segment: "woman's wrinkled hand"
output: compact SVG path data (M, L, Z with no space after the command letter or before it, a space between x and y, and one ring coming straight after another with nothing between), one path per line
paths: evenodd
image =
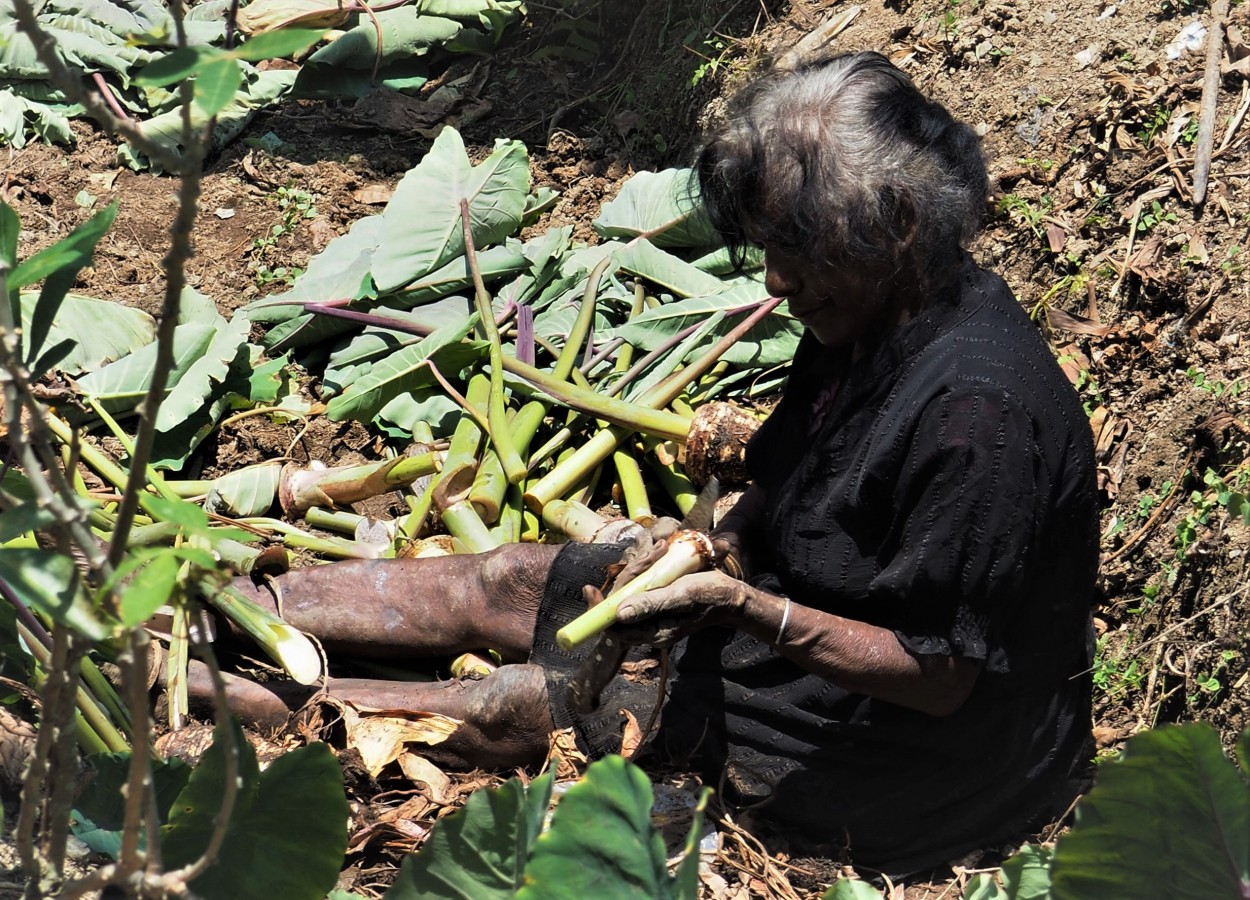
M689 634L706 627L717 626L735 627L741 622L749 588L720 571L707 571L683 576L667 587L649 591L624 601L618 610L617 624L609 631L625 643L669 646Z

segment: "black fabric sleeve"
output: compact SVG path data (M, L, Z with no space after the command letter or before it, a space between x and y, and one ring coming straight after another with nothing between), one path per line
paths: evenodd
M885 563L868 588L871 596L885 607L898 611L894 633L908 650L918 655L939 654L994 661L992 668L1005 672L1011 661L997 644L1022 579L1037 519L1042 472L1030 418L1019 401L1007 393L972 386L955 388L931 400L920 417L895 488L895 515L886 544Z

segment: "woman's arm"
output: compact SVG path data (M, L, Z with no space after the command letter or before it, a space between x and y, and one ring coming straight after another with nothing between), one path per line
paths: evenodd
M650 591L622 603L617 620L624 627L655 625L662 640L669 641L703 627L715 625L734 627L774 646L782 654L807 671L817 674L842 688L936 716L953 714L966 700L981 669L982 661L942 655L915 655L905 649L891 630L816 610L792 601L786 617L786 599L752 587L714 570L683 577L666 588Z
M905 648L891 630L806 607L791 600L783 633L781 626L787 599L745 586L747 592L738 628L776 647L777 651L803 668L843 688L940 717L956 712L967 698L982 667L982 661L944 655L914 655Z

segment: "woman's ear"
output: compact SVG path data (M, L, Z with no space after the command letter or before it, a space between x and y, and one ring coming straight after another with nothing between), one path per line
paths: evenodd
M909 193L903 192L897 192L893 232L897 249L897 257L900 258L910 252L917 236L917 218L915 206Z
M897 262L909 254L917 236L917 217L914 203L908 193L892 186L888 186L880 189L878 196L879 203L881 236L891 257Z

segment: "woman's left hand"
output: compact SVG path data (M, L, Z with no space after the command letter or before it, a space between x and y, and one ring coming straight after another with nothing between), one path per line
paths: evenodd
M705 571L681 577L667 587L648 591L624 601L620 606L612 633L627 643L669 646L694 631L711 626L737 627L742 623L750 590L748 586L720 571Z

